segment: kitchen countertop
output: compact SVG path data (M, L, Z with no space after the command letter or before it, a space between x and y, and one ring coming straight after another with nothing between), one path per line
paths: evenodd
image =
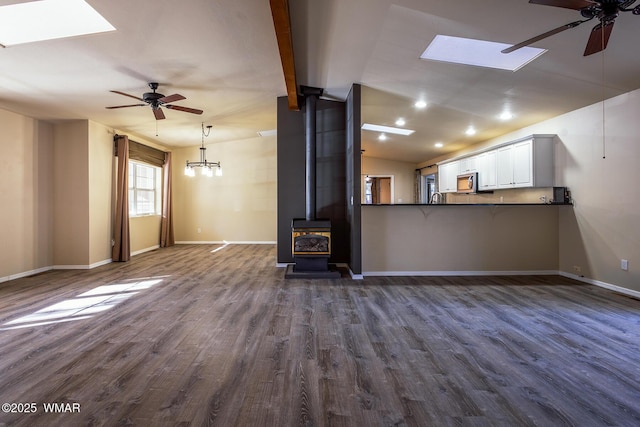
M458 206L572 206L572 203L553 204L549 203L456 203L434 204L412 204L398 203L396 204L363 204L360 206L419 206L423 207Z

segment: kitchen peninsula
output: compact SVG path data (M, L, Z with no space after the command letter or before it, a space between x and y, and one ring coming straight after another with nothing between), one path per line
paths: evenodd
M439 190L445 197L444 204L415 204L363 205L362 213L363 275L476 275L499 274L557 274L559 267L559 217L563 214L572 214L570 204L564 204L564 200L554 200L554 151L555 135L542 134L529 136L444 160L438 163ZM458 192L455 179L462 174L473 175L473 191ZM552 200L563 204L549 204Z
M362 255L364 276L383 275L475 275L500 274L557 274L559 266L559 215L571 215L571 205L528 204L473 204L415 205L364 205L362 211Z

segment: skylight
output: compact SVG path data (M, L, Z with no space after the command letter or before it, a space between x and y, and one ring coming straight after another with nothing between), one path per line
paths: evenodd
M508 54L501 53L502 49L512 46L508 44L441 35L437 35L431 43L422 54L420 58L425 59L469 65L515 71L532 61L547 51L546 49L542 49L530 47L524 47Z
M361 129L365 130L390 133L392 134L409 135L413 134L416 131L402 128L400 128L366 123L362 125Z
M83 0L43 0L31 2L0 6L0 44L6 46L97 33L116 30L113 26L94 9Z

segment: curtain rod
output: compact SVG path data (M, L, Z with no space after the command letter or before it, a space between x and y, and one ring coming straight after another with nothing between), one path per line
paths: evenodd
M436 164L430 164L432 165L428 165L420 168L415 169L415 171L419 171L423 169L430 168L438 165Z

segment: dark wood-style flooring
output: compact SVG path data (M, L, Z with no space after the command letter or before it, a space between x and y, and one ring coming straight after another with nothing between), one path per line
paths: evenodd
M36 413L0 412L0 426L295 426L640 426L640 301L561 277L419 277L321 280L284 279L284 269L275 268L275 247L268 245L228 246L184 245L135 256L129 263L115 263L89 271L53 271L0 284L0 403L36 404ZM79 404L79 412L45 413L44 403L57 403Z

